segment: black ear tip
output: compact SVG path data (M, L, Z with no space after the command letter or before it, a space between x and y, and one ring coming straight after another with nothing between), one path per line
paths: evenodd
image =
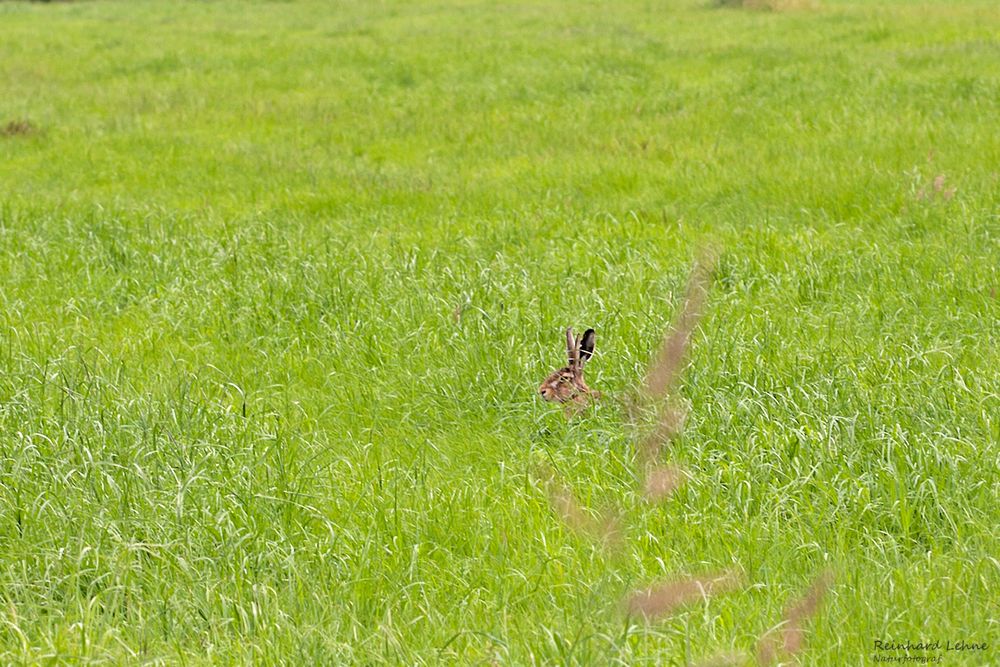
M580 339L580 348L581 356L585 359L589 359L593 352L595 344L595 339L596 337L594 329L588 328Z

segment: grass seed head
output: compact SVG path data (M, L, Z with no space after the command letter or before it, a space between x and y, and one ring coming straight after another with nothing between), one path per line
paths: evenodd
M585 535L606 546L615 546L621 541L623 531L621 517L613 511L606 510L595 516L586 510L579 502L568 486L562 483L553 473L548 483L549 489L550 501L554 511L570 529Z
M736 572L728 571L711 576L693 577L660 583L632 593L626 600L627 613L631 616L640 616L648 620L670 614L680 607L696 600L737 588L740 584L741 577Z
M653 467L647 474L643 494L648 502L658 502L666 499L686 481L686 474L680 467L672 465Z
M832 581L832 574L827 571L816 578L804 595L791 603L786 608L783 618L776 631L770 631L759 640L757 650L757 661L759 665L764 666L773 664L781 651L790 656L798 655L804 647L804 623L816 613L823 598Z
M639 448L640 459L643 464L651 464L655 461L666 444L679 435L685 425L688 412L688 405L677 401L671 401L661 409L657 423L653 430L641 441Z
M715 253L711 251L704 251L696 262L687 284L684 302L661 346L660 350L646 377L643 387L643 393L650 398L662 398L672 389L678 378L685 362L690 338L702 315L711 281L712 273L715 263Z

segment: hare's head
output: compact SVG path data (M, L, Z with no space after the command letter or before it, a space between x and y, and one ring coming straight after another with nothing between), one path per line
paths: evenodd
M588 329L581 337L574 337L572 327L566 330L568 364L549 375L541 385L539 390L541 395L545 400L559 402L574 401L584 403L591 397L598 398L599 394L591 390L584 381L583 372L585 363L590 359L593 354L595 343L595 333L593 329Z

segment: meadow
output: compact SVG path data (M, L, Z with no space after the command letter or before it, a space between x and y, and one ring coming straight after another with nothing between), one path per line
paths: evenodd
M835 577L822 606L807 624L803 665L871 665L874 641L988 642L987 651L948 652L941 665L1000 665L1000 96L1000 15L993 0L816 0L765 10L715 6L711 0L330 2L96 0L58 3L0 2L0 662L19 664L470 664L693 665L720 652L748 652L822 570ZM620 400L635 389L684 298L685 282L700 248L717 248L714 280L677 394L690 408L685 429L660 456L688 471L689 480L662 504L643 500L636 471L636 437ZM605 398L572 419L538 397L538 384L563 361L565 327L597 329L597 348L586 378ZM740 571L743 586L649 621L627 617L620 604L628 592L671 576ZM620 507L622 543L609 549L570 529L553 509L540 469L555 471L587 509Z

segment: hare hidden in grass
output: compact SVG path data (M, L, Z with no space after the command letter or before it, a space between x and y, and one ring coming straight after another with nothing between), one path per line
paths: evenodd
M539 391L542 397L548 401L564 403L571 401L585 405L590 399L600 398L600 393L589 388L584 379L583 373L585 363L592 357L595 344L595 330L587 329L581 337L574 337L572 328L568 328L566 332L568 364L550 374L540 386Z

